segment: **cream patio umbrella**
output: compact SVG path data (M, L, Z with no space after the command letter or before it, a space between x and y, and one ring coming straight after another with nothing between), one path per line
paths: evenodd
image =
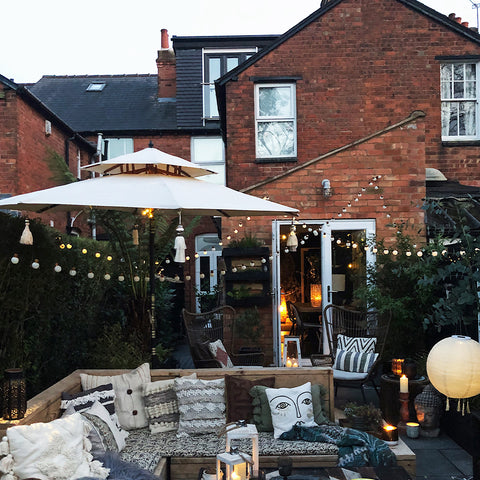
M269 201L219 185L200 180L196 177L215 173L199 167L184 159L167 154L151 147L140 151L83 167L85 170L92 171L101 175L85 180L7 198L0 200L0 209L11 209L41 213L47 211L63 211L96 209L124 211L134 213L149 209L155 214L180 214L219 216L293 216L299 214L297 209ZM154 325L154 285L153 230L151 229L149 244L150 250L150 316L152 324L152 336L155 336Z

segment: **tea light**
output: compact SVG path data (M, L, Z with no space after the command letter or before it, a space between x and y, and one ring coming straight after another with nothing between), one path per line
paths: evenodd
M398 430L396 426L390 425L387 425L383 426L383 437L386 443L391 446L399 444L398 443Z
M413 422L407 422L406 425L406 433L409 438L418 438L419 436L419 423Z

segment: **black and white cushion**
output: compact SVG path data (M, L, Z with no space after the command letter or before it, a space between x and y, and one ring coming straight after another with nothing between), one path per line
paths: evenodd
M337 337L337 348L340 350L355 352L362 352L371 353L375 352L376 345L377 339L374 337L351 337L340 334Z
M378 353L373 353L357 352L337 349L334 366L333 367L334 370L341 370L347 372L364 373L368 373L368 372L378 357Z

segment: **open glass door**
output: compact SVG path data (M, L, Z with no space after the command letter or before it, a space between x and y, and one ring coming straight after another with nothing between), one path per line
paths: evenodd
M274 275L274 305L276 313L274 320L274 340L280 353L283 336L296 330L288 314L287 303L292 302L303 321L311 324L320 323L323 310L328 303L356 307L355 290L365 281L367 264L374 261L372 252L365 248L367 242L375 233L375 220L340 220L318 221L310 220L295 224L295 233L298 245L292 248L292 241L287 243L292 227L291 221L276 221L277 232L274 236L274 247L277 246L272 267ZM315 335L315 330L307 331L297 328L296 334L302 335L302 355L307 358L311 353L328 352L325 330L323 339ZM275 355L279 363L280 354Z

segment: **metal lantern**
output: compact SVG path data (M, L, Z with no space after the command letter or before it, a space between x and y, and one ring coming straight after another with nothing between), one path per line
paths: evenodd
M259 472L259 463L258 454L259 450L258 443L258 431L256 425L252 424L248 424L243 421L240 421L233 425L227 426L226 431L226 451L231 451L231 440L250 439L252 443L252 454L251 458L252 462L251 466L254 476L258 478Z
M322 285L320 284L311 284L310 287L310 298L311 306L315 308L321 307L322 303Z
M288 336L288 335L284 337L283 350L283 363L285 367L298 367L301 362L301 358L300 337L296 336Z
M429 379L432 384L438 391L451 398L464 399L480 394L480 344L469 337L464 336L455 335L440 341L431 349L427 359L427 372Z
M3 415L3 419L8 420L16 420L21 419L25 416L26 410L26 390L25 381L22 369L7 369L4 374L4 378L2 395Z
M217 480L222 480L222 472L221 467L222 463L225 464L225 476L224 480L246 480L252 476L251 468L252 464L252 457L233 448L231 451L220 454L217 455L217 464L216 468L217 476Z

